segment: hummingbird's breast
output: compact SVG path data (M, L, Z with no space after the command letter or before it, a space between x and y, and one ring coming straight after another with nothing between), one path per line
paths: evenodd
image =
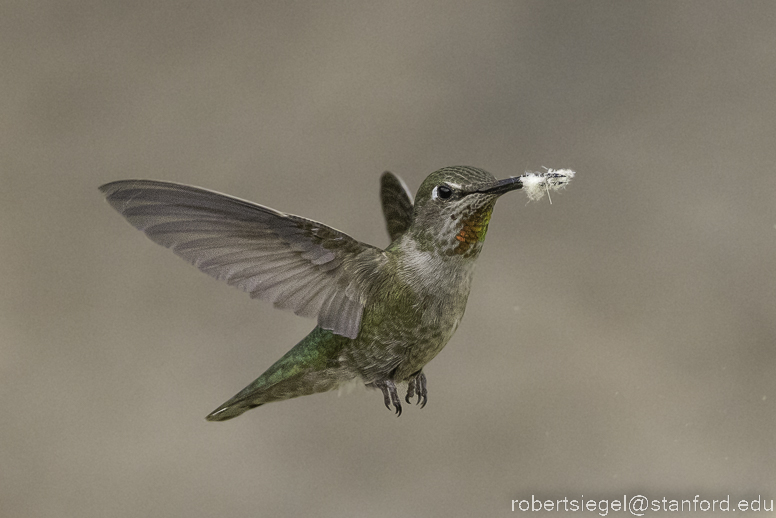
M395 381L404 381L419 370L439 353L455 332L464 314L473 274L474 262L472 258L439 254L432 250L422 250L409 238L392 253L381 286L373 292L364 309L359 336L354 340L353 347L343 352L343 361L368 383L376 380L389 378Z

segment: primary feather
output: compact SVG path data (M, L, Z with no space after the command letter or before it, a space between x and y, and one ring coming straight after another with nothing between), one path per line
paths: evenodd
M355 280L362 265L377 263L385 259L382 252L322 223L277 211L261 205L206 189L167 182L143 180L124 180L100 186L110 204L132 224L157 243L169 248L207 274L244 290L254 297L273 302L275 306L306 317L317 317L320 326L342 336L354 338L358 335L365 298L366 284Z

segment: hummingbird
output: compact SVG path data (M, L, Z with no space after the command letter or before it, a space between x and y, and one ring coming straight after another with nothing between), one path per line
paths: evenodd
M464 314L477 258L481 251L495 203L502 194L524 187L522 176L499 180L484 170L467 166L452 166L434 171L422 182L414 198L402 180L388 171L381 176L381 200L391 244L384 249L365 244L327 225L224 194L192 186L153 180L121 180L100 186L109 204L153 241L168 248L204 272L299 316L317 318L317 326L258 378L207 416L207 421L224 421L268 403L332 390L354 380L381 391L385 406L399 416L403 410L396 384L407 383L405 402L425 406L428 398L424 368L452 338Z

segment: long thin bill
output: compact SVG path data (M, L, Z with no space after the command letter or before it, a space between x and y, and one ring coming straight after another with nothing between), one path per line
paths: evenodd
M501 180L499 180L492 183L481 185L474 189L473 192L500 195L513 190L520 189L524 186L523 185L521 177L514 177Z

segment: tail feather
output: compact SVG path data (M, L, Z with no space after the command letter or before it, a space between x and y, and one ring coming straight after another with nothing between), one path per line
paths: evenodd
M341 378L337 359L342 348L350 339L334 334L330 331L317 327L258 378L206 417L207 421L224 421L234 418L251 409L268 403L331 390L337 387Z
M286 377L273 383L274 376L269 371L206 417L207 421L224 421L236 417L249 410L271 402L279 401L331 390L339 386L336 378L330 377L320 371L309 371Z
M262 405L265 403L252 403L245 401L232 404L229 402L225 403L206 417L206 421L226 421L237 417L248 410Z
M236 417L249 410L270 402L286 400L291 398L314 393L306 388L303 379L307 373L297 373L291 376L284 376L284 372L274 364L270 369L249 385L206 417L207 421L224 421Z

